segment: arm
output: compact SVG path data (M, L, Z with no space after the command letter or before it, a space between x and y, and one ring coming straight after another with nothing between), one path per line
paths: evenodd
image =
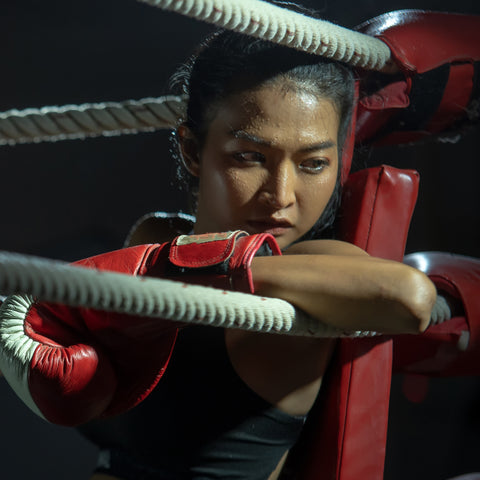
M348 330L369 330L387 333L417 333L426 329L429 323L431 311L436 297L436 289L427 276L415 269L397 262L371 257L359 248L344 242L319 240L295 244L286 251L284 256L272 257L256 257L251 264L256 294L281 298L291 303L323 322Z

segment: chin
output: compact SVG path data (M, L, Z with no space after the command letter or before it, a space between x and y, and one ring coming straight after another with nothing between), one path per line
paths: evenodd
M275 238L280 249L282 250L286 248L296 241L297 240L296 236L295 238L289 235L288 236L282 235L279 236L273 235Z

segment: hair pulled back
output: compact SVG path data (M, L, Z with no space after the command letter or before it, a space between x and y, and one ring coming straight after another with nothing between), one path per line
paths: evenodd
M346 66L338 62L237 33L220 29L205 40L186 64L181 67L172 78L172 87L176 93L188 95L188 102L184 123L194 135L200 149L203 147L209 126L222 102L232 95L282 80L288 81L288 87L302 91L306 91L320 98L330 99L339 115L340 121L337 143L339 147L339 175L334 193L317 223L304 239L324 236L333 224L340 201L340 191L341 153L351 121L354 98L354 80L352 71ZM198 189L198 179L190 174L185 167L180 154L175 133L173 137L175 146L174 151L178 179L181 187L190 195L192 210L196 209L196 197Z

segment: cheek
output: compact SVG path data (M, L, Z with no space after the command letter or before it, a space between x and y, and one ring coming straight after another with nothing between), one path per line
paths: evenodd
M256 178L249 175L247 171L233 168L227 168L225 169L210 169L208 178L204 180L201 190L201 195L205 198L209 197L209 208L216 211L229 211L228 214L233 216L236 212L243 207L248 207L251 200L255 195L256 189Z
M320 179L314 179L304 182L302 190L302 198L301 202L303 213L308 221L315 223L323 212L334 191L337 179L337 171L331 173L331 174Z
M223 171L216 172L216 180L215 182L221 190L221 197L218 197L218 202L227 202L228 204L240 207L248 204L255 194L256 188L256 179L245 170L241 170L233 168L229 169L228 168Z

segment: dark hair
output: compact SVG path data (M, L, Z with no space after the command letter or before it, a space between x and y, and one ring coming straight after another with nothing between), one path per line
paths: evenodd
M267 84L281 78L289 81L289 87L303 91L307 90L318 97L330 99L339 113L340 123L338 138L339 152L339 175L334 192L322 215L311 231L307 234L308 238L317 237L333 224L340 201L341 189L340 183L341 161L341 153L351 121L354 98L354 80L352 70L341 63L230 31L220 30L211 35L198 49L186 64L180 68L172 78L172 86L177 92L188 96L188 104L184 124L193 132L201 149L211 123L221 102L233 94ZM196 209L196 197L198 189L198 179L190 174L186 169L180 155L175 132L173 138L177 169L177 179L190 196L192 209Z

